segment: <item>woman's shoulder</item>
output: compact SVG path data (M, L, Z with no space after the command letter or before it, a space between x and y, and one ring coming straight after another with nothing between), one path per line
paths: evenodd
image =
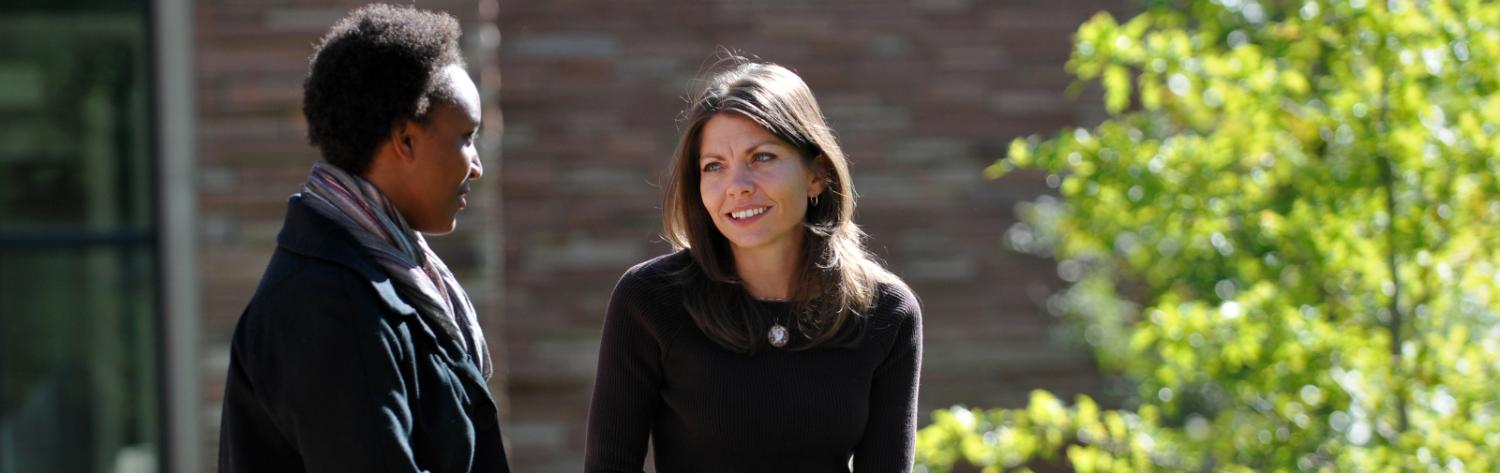
M614 289L616 299L641 303L653 303L671 299L681 293L675 292L681 285L682 271L694 263L685 250L658 256L632 266L622 274Z
M871 320L881 325L889 324L900 325L912 320L920 323L921 315L920 301L914 291L902 280L894 275L887 272L876 282L876 303L870 314Z
M902 346L921 346L922 317L920 303L916 295L906 283L900 279L893 276L879 280L877 284L876 303L864 321L868 328L867 335L879 341L876 346L891 349Z
M645 285L649 287L657 287L671 282L685 269L694 262L686 249L671 253L657 256L637 264L625 271L620 280L620 285Z
M691 320L682 312L681 271L693 263L685 251L655 257L634 266L624 272L613 291L606 318L633 322L616 324L616 327L640 327L663 344L678 330L685 320ZM606 331L612 325L606 321Z

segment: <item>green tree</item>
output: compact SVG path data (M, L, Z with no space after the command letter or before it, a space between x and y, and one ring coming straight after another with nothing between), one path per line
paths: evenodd
M1044 171L1062 195L1021 205L1022 221L1007 236L1012 248L1055 256L1068 288L1055 296L1055 306L1082 331L1103 369L1123 375L1135 393L1117 409L1103 409L1085 395L1068 404L1038 390L1024 409L953 409L937 412L918 437L919 469L944 472L963 462L992 471L1013 471L1052 461L1082 471L1500 471L1500 222L1500 3L1480 1L1355 0L1258 3L1254 0L1159 2L1123 24L1103 12L1080 27L1068 68L1083 84L1099 81L1109 118L1100 125L1014 141L1007 156L985 171L994 178L1016 170Z

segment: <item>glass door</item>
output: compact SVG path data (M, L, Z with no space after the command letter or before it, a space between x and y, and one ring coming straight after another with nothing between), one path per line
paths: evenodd
M159 358L159 276L155 227L148 1L23 1L0 7L0 79L0 271L0 473L43 472L160 472Z

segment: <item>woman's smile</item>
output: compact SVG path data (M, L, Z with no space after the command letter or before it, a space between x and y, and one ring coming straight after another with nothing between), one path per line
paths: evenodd
M735 224L748 225L760 219L771 207L763 205L754 205L752 206L743 206L726 214Z

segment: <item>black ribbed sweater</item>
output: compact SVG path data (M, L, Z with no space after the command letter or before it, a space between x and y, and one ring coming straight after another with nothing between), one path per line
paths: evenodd
M920 309L911 291L899 282L881 285L877 305L866 315L864 337L856 348L821 347L800 351L777 349L766 343L752 356L726 351L703 334L685 310L680 286L671 284L668 274L693 262L687 253L679 252L642 263L626 272L615 288L605 318L596 382L589 414L585 472L642 472L650 438L658 473L713 472L849 472L896 472L911 472L922 342ZM769 309L789 310L787 303L759 302ZM793 343L805 340L793 331Z

